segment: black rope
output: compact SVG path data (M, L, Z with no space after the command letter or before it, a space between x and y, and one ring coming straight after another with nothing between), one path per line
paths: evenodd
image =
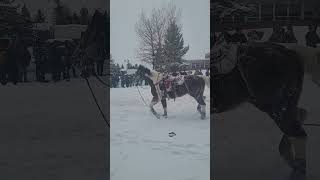
M310 123L306 123L302 125L307 126L311 126L316 127L320 127L320 124Z
M98 79L99 82L109 88L110 88L110 84L109 84L105 82L95 73L94 72L94 76Z
M85 79L92 95L95 102L104 120L110 128L110 124L109 122L105 116L105 115L102 110L98 102L96 97L90 84L88 79L86 77L83 79Z
M148 106L143 97L137 85L136 87L139 93L140 97L146 106Z

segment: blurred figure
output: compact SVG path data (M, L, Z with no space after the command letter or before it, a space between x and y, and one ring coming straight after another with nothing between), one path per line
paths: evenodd
M210 76L210 73L208 68L205 74L206 76Z
M264 32L257 31L255 30L251 30L253 31L249 31L247 34L249 43L250 42L256 42L261 40L264 34Z
M297 43L297 40L295 36L293 31L293 27L290 25L287 26L287 31L285 33L285 42L288 43Z
M197 69L194 74L195 75L202 75L204 74L200 71L202 70Z
M241 28L239 26L238 28L237 26L236 31L232 36L232 42L237 43L244 43L248 42L248 41L244 33L243 33Z
M279 25L275 24L277 25L274 25L272 34L269 39L270 42L278 43L282 43L285 42L284 35L285 37L285 32L283 28Z
M316 32L317 27L315 26L317 25L309 25L309 31L306 35L305 37L306 41L306 44L308 47L312 47L316 48L318 43L320 43L320 39Z

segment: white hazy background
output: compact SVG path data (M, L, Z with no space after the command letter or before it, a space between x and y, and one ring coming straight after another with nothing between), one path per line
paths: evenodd
M170 2L170 0L110 0L110 16L111 26L110 24L111 47L110 51L112 56L116 63L125 64L123 61L129 59L131 63L143 64L139 59L138 61L136 50L139 46L139 42L135 30L135 25L139 18L140 13L144 10L148 16L153 8L160 8ZM183 36L185 44L190 46L188 53L183 57L186 59L204 59L207 52L208 54L210 47L210 0L175 0L174 3L176 7L181 9L182 13L181 18Z

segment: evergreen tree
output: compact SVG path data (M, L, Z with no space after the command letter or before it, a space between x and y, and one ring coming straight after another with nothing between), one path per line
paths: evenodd
M37 13L34 20L36 23L44 23L45 22L45 18L44 13L40 10L42 9L38 9Z
M21 15L27 19L30 20L31 18L30 13L28 9L25 4L24 5L21 10Z
M124 69L123 63L121 66L121 69Z
M127 68L128 69L132 69L133 66L132 65L129 61L128 59Z
M183 56L188 52L189 48L189 46L184 47L184 43L183 36L181 32L181 28L179 27L178 26L175 21L174 21L169 24L165 37L164 44L164 52L165 58L168 63L181 63L182 59Z
M58 25L64 24L65 18L64 20L63 12L63 8L62 4L60 0L55 0L55 2L57 6L55 9L56 23Z
M55 0L55 2L57 6L55 9L56 23L57 25L61 25L68 24L72 23L72 14L69 8L63 4L60 0Z
M80 19L77 13L75 12L73 13L72 22L74 24L80 24Z
M80 14L80 24L84 25L88 25L89 21L89 12L87 8L83 7L82 9L81 7Z

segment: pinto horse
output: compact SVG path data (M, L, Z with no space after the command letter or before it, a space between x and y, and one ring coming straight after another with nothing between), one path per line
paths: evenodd
M164 117L167 117L167 106L166 97L174 98L183 96L188 94L194 98L198 103L197 109L201 115L201 119L205 119L206 115L206 105L203 94L205 89L205 85L209 86L209 81L208 77L204 76L187 75L185 76L182 84L173 86L172 91L166 92L165 82L167 78L164 74L156 71L151 70L141 65L137 68L136 74L135 74L137 78L143 79L148 82L151 87L151 92L153 96L150 105L150 110L159 120L160 116L154 109L153 106L156 105L160 100L164 110Z
M228 51L219 50L220 45L215 45L212 49L212 61L211 67L215 67L216 71L212 73L213 75L213 88L211 88L211 97L213 107L211 109L212 113L219 113L231 110L244 102L249 102L263 112L267 113L274 121L283 133L282 139L279 145L279 152L293 170L291 175L293 179L305 179L306 175L306 143L307 135L303 127L303 122L307 114L306 110L298 107L298 104L302 90L304 75L304 65L301 57L294 51L289 49L282 45L265 42L266 43L252 43L237 45L235 66L228 66L232 69L225 68L224 71L219 71L219 66L217 63L224 60L219 60L220 57L229 57L223 54ZM228 72L226 73L218 73L220 72Z

